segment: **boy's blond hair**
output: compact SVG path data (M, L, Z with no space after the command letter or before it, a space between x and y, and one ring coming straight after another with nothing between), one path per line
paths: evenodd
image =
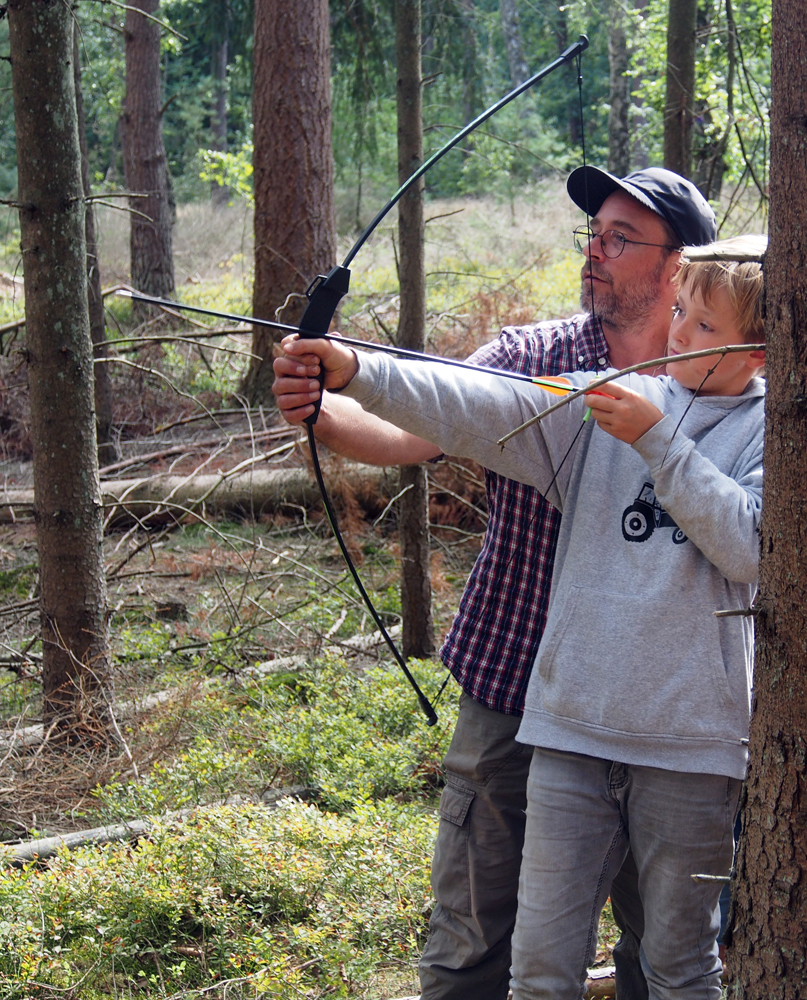
M698 292L708 304L717 290L722 288L726 291L735 314L736 326L746 343L764 343L764 322L762 312L763 273L761 261L767 246L767 236L747 235L716 242L703 247L685 248L675 282L677 289L686 284L691 291Z

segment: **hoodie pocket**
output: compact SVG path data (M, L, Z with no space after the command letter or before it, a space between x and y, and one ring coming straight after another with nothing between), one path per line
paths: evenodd
M630 594L617 594L576 586L571 588L563 610L551 627L539 652L539 674L543 683L539 696L542 709L552 715L631 735L667 735L677 737L710 738L730 736L727 719L735 705L724 667L718 624L710 607L684 602L671 603Z

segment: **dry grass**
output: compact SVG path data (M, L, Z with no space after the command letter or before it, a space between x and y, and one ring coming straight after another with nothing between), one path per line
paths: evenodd
M209 203L194 203L178 207L176 224L173 235L174 258L177 288L183 284L220 280L222 266L227 262L237 258L245 273L250 272L252 256L252 212L244 203L217 209ZM128 216L125 212L98 205L99 241L102 282L105 286L129 280L129 233Z

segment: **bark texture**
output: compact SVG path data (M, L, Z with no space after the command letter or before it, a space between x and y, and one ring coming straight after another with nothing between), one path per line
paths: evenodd
M131 281L136 289L157 297L172 297L175 287L172 248L172 229L175 217L175 209L162 134L162 117L160 63L160 26L145 14L156 15L160 0L132 0L127 8L125 22L126 91L124 112L121 119L121 138L126 189L145 196L130 199L131 217Z
M399 503L399 530L402 560L402 650L404 657L427 657L434 651L434 630L431 608L430 547L428 521L428 486L426 470L423 466L406 466L401 469L400 482L402 493ZM398 180L401 185L421 166L423 159L421 40L421 0L398 0L396 12L398 158ZM424 181L422 177L399 201L399 232L400 254L399 274L401 307L398 331L398 346L413 350L424 351L426 306L423 199Z
M73 22L70 7L56 0L11 0L8 10L18 161L21 239L26 297L26 342L30 395L36 528L38 541L45 720L76 729L93 707L83 695L95 691L106 675L108 663L105 578L101 547L101 512L93 399L93 361L87 309L85 218L73 70Z
M664 134L664 166L686 177L690 177L692 161L692 127L693 123L697 10L697 0L669 0L667 39L667 56Z
M773 0L773 29L769 248L765 260L766 295L767 379L764 507L761 531L761 568L750 764L741 840L736 865L732 941L729 949L730 995L739 1000L802 1000L807 994L807 635L804 620L807 598L807 316L807 27L801 0Z
M253 315L263 319L279 318L286 323L298 323L305 306L304 292L318 273L327 273L335 263L336 250L333 196L333 164L331 130L329 15L327 0L255 0L253 117L254 127L254 270ZM252 360L245 389L253 403L272 402L272 346L278 338L270 329L255 327L252 351L260 360Z

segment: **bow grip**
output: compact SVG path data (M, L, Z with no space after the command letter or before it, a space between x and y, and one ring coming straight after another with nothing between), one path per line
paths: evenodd
M326 335L340 300L349 290L350 269L337 265L326 275L318 275L306 291L308 304L300 322L299 335L301 339L319 338ZM322 398L321 394L315 406L315 411L303 421L308 425L315 424L319 414ZM321 366L318 378L321 393L324 391L325 370Z

